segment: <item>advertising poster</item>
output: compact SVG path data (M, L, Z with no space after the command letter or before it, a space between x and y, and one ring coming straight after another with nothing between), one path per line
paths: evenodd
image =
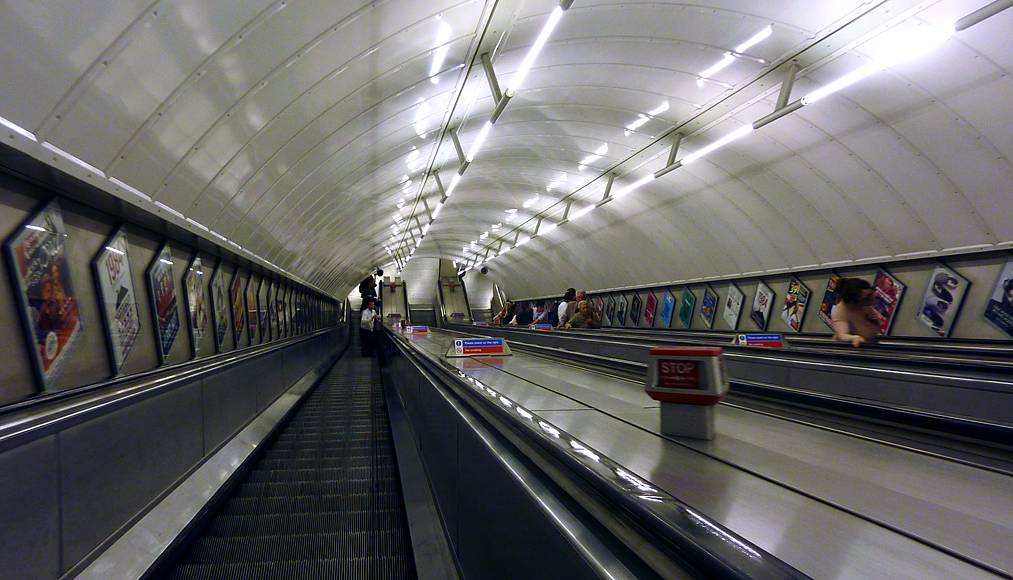
M258 343L258 328L259 316L257 304L257 284L254 274L251 272L248 278L245 291L246 317L248 324L248 344L252 345Z
M880 317L880 326L879 331L881 335L887 335L891 327L906 287L904 284L884 270L879 269L873 282L874 296L874 306Z
M22 225L7 241L4 247L13 278L17 281L20 309L37 376L44 388L48 389L59 373L83 330L70 273L66 249L66 234L59 203L54 200L45 206Z
M243 335L243 330L246 324L240 271L237 267L230 289L230 296L232 308L233 328L233 333L236 349L240 345Z
M713 328L713 323L716 316L718 301L718 294L708 285L704 291L701 307L701 318L708 329Z
M268 342L270 339L270 330L268 318L268 299L269 289L271 281L261 276L258 288L258 298L257 302L259 315L259 325L261 330L262 342Z
M165 362L171 350L180 327L180 323L177 305L177 295L174 283L170 247L167 241L152 261L146 273L152 307L159 339L157 340L159 357L161 364Z
M268 313L269 323L271 330L271 340L276 340L280 337L278 327L278 322L277 311L275 306L278 288L278 283L272 280L270 286L266 306Z
M1008 335L1013 337L1013 258L1009 258L1004 265L999 276L995 287L983 314L984 318Z
M277 292L275 304L276 313L279 327L279 337L289 337L285 312L285 295L287 291L287 287L280 286Z
M695 307L695 296L687 286L683 292L679 313L679 318L682 323L684 328L689 329L691 325L694 307Z
M835 275L831 275L828 279L825 291L818 315L818 317L826 326L832 330L831 312L833 308L839 301L840 297L835 288L839 277Z
M792 278L789 284L780 318L795 332L800 332L805 310L809 300L810 294L810 290L803 284L798 279Z
M722 316L729 328L733 330L737 329L740 315L744 299L744 294L734 284L730 284L728 290L726 299L724 305Z
M940 336L945 338L949 336L970 282L943 264L937 264L932 273L918 308L917 318L928 326Z
M188 319L191 335L192 354L195 358L200 354L208 324L208 317L205 305L204 286L204 275L200 257L195 257L191 263L184 277L184 288L188 309Z
M775 294L761 279L758 284L752 307L750 314L750 319L757 325L760 330L766 330Z
M603 314L603 300L601 296L597 296L595 300L595 310L600 320Z
M212 276L209 286L210 291L212 320L215 331L215 343L219 353L222 349L229 326L229 317L228 313L229 305L226 295L225 284L225 275L223 270L221 261L219 261Z
M614 298L610 294L606 307L605 314L605 318L610 326L613 324L616 307L616 302Z
M620 326L624 326L626 319L627 302L624 295L620 295L620 299L618 305L618 309L617 316Z
M644 314L646 325L649 327L653 327L657 305L657 300L653 292L649 292L645 302L645 314Z
M660 314L660 318L665 327L668 328L671 326L672 315L674 311L675 297L669 290L666 290L662 303Z
M119 374L140 332L141 327L136 302L136 296L130 272L125 228L120 227L106 242L92 262L92 268L98 290L100 308L105 329L107 345L112 355L111 359L113 374Z
M639 326L642 304L641 300L638 294L634 293L631 303L630 308L630 318L633 326Z

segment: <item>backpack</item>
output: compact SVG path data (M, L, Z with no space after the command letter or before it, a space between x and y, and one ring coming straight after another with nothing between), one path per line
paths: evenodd
M559 304L563 302L562 300L554 304L548 313L548 323L554 327L559 325L559 321L558 310Z

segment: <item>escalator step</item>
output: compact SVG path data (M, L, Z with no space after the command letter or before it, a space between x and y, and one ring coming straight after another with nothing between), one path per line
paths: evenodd
M395 515L395 510L350 510L297 514L266 514L217 516L205 532L205 537L268 536L290 534L325 533L338 533L346 530L367 529L381 525L377 522L392 521Z
M207 565L190 565L180 566L169 576L169 580L255 580L262 579L291 580L372 580L406 578L414 578L414 571L410 563L399 557L364 557L336 560L311 560L284 562Z
M395 509L399 504L399 496L395 493L360 493L354 494L323 496L257 497L232 498L225 506L221 515L236 515L324 513L343 510L360 510L372 505L383 510Z

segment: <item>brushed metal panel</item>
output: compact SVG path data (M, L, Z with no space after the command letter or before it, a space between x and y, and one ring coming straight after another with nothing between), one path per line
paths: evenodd
M467 463L461 464L458 456L460 425L460 420L456 413L443 397L434 391L435 387L419 374L421 384L416 406L413 424L421 455L426 466L435 495L452 543L458 546L460 521L458 481L462 472L473 468Z
M59 484L60 478L57 451L57 437L52 435L0 454L0 546L0 576L13 579L38 580L51 580L60 576L60 505Z
M194 382L66 430L59 434L61 461L62 542L64 570L69 569L130 519L204 456L200 383Z
M206 453L216 448L250 420L262 407L258 402L258 388L262 378L254 365L237 365L202 380L202 395L204 448Z

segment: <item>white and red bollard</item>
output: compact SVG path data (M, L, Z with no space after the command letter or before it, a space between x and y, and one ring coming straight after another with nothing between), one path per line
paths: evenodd
M714 422L716 405L723 399L728 390L728 382L723 363L722 349L718 347L660 347L651 349L645 390L652 399L660 401L661 433L667 435L712 440L715 435Z

